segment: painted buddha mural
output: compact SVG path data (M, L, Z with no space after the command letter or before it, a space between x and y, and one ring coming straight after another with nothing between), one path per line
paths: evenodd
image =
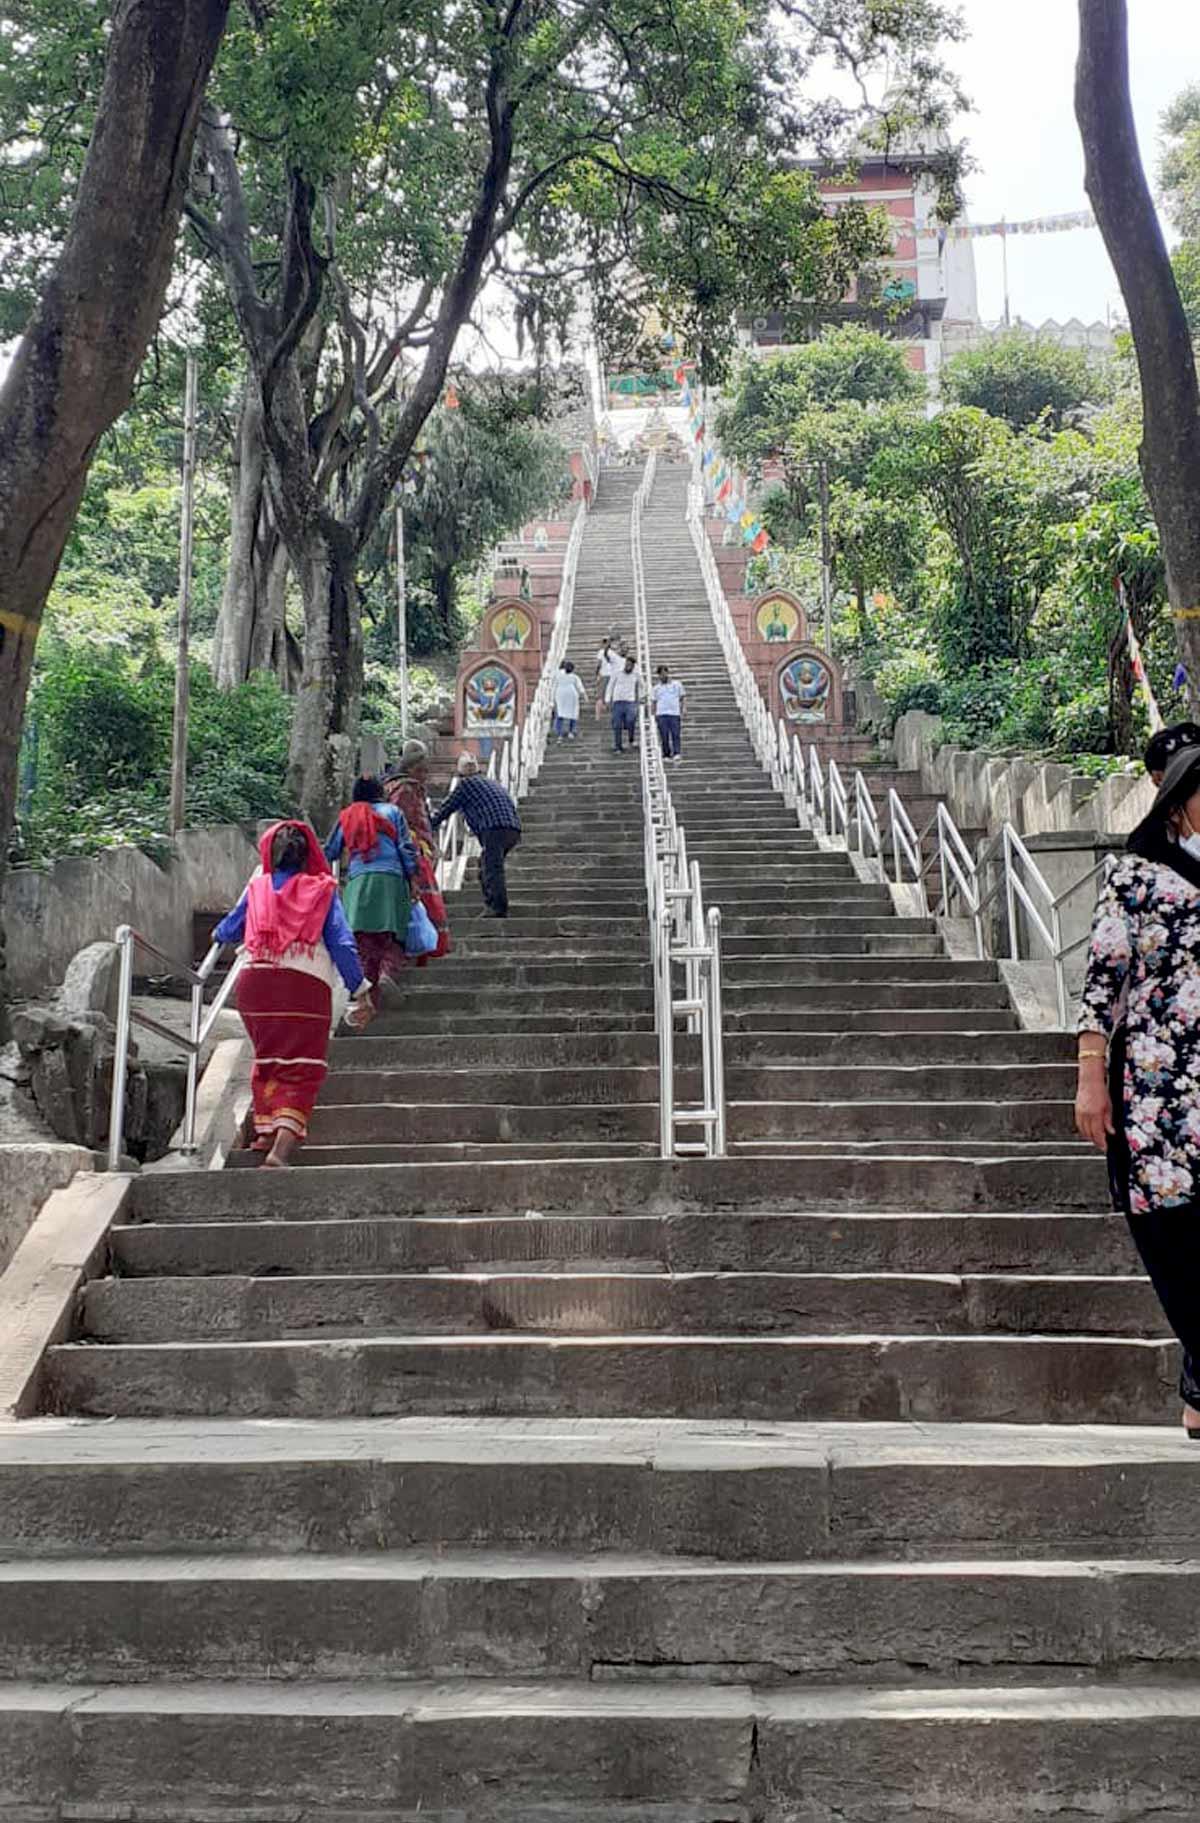
M827 667L816 656L800 656L780 672L780 689L785 718L790 722L812 724L828 720L831 679Z

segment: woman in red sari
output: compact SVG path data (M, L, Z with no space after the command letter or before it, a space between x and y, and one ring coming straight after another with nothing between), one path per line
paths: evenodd
M413 739L405 742L399 762L385 779L385 791L389 802L402 811L417 852L418 868L412 884L438 934L438 947L428 956L419 959L418 966L448 954L452 947L448 917L444 899L436 883L437 841L431 826L427 796L428 774L428 750L423 742Z
M370 995L354 940L337 895L334 879L314 832L303 822L277 823L263 835L259 848L261 866L240 900L213 933L217 942L241 944L245 963L237 983L237 1004L255 1051L252 1078L254 1150L264 1153L267 1167L284 1168L306 1136L312 1110L326 1074L335 971L357 1001Z

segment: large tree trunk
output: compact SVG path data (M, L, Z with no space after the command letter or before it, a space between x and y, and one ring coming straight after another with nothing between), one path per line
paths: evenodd
M435 603L436 615L444 648L449 649L453 646L452 632L454 625L456 601L456 589L453 565L439 563L436 559L431 562L431 579Z
M42 613L78 509L97 442L128 404L138 369L158 321L170 273L200 104L226 21L229 0L119 0L113 9L106 72L70 227L61 254L0 391L0 871L15 811L19 744L25 702Z
M298 566L305 608L305 646L304 667L293 720L288 771L288 792L320 833L326 831L349 796L358 746L363 670L362 635L356 577L356 551L350 534L326 516L323 526L311 528L305 560Z
M1188 696L1193 709L1200 709L1200 414L1200 394L1190 334L1140 156L1130 96L1126 0L1079 0L1080 40L1074 103L1084 146L1086 187L1128 310L1140 376L1143 406L1142 474L1160 534L1179 653L1188 673Z
M269 497L266 454L263 438L261 394L256 383L250 380L244 390L230 485L231 531L229 561L214 640L213 675L221 689L234 689L259 670L275 673L284 689L291 683L285 612L289 567L287 553Z

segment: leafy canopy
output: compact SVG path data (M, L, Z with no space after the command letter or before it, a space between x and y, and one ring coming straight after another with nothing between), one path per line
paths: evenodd
M1082 350L1064 347L1018 329L992 338L978 348L957 353L944 364L941 373L941 391L948 403L978 408L1008 423L1013 430L1021 431L1045 417L1051 428L1057 429L1086 402L1100 402L1111 395L1111 387L1103 370Z

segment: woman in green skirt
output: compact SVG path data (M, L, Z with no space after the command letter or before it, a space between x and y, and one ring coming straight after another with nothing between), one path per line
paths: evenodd
M326 844L324 853L331 863L344 859L343 897L346 919L355 935L362 966L372 990L372 1004L377 1009L376 993L382 977L394 978L410 963L405 947L411 908L410 881L417 871L417 855L403 811L385 801L382 783L375 777L361 777L354 786L352 803L341 813L336 828Z

